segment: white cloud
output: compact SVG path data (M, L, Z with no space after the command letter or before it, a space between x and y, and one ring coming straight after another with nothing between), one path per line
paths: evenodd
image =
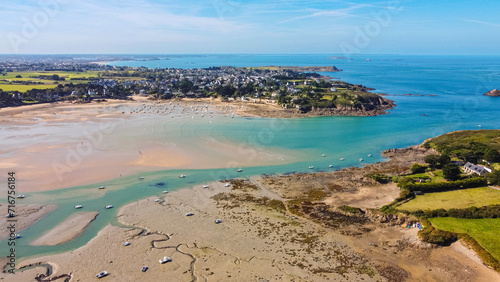
M479 24L490 26L496 27L500 27L500 24L484 21L475 20L471 19L462 19L462 21L474 23Z

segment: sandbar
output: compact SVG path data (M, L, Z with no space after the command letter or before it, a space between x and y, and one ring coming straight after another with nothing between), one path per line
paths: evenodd
M36 246L52 246L62 244L70 241L79 236L92 221L98 216L98 212L79 212L74 214L73 214L64 221L47 232L37 239L32 242L31 245Z

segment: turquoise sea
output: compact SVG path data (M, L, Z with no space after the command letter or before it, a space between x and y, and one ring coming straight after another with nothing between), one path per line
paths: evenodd
M481 129L500 129L500 98L483 96L487 91L500 87L500 56L421 56L371 55L355 56L348 60L330 58L337 55L157 55L160 60L146 61L136 55L137 61L124 61L111 63L118 66L145 66L151 68L201 68L213 66L263 66L270 65L293 66L315 66L334 65L344 71L322 74L338 79L375 88L377 93L387 93L387 98L394 100L398 106L387 115L374 117L324 117L282 120L259 118L247 118L221 119L209 125L194 121L184 122L182 126L157 120L153 121L172 137L188 142L194 138L219 138L240 144L241 153L251 160L252 153L245 154L246 150L264 148L271 150L290 152L300 158L299 162L284 162L283 165L246 167L242 173L236 173L234 167L238 160L218 169L202 170L163 171L126 177L93 185L39 193L29 193L23 203L38 203L59 205L56 210L21 234L22 238L16 242L18 257L24 257L68 251L82 246L97 234L108 223L117 224L116 216L119 206L154 195L161 196L163 190L173 190L221 179L266 174L331 170L360 165L359 158L363 158L365 163L384 161L379 152L391 148L401 148L421 143L425 139L456 130ZM52 247L30 247L29 242L64 220L74 212L76 204L84 204L86 211L99 211L100 215L80 237L66 244ZM96 193L96 186L106 185L107 189ZM103 209L107 204L113 204L115 208L108 210ZM154 186L158 182L166 182L166 187ZM185 179L177 178L180 173L188 175ZM137 176L145 176L146 180L138 181ZM154 138L162 138L161 133ZM338 158L346 158L342 163ZM0 245L5 246L5 240Z

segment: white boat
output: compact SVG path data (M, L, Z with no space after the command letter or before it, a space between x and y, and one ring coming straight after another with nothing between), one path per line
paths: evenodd
M334 165L329 165L329 168L332 168L333 166Z
M368 157L371 157L372 155L373 154L368 154Z
M209 188L209 185L203 185L203 188Z
M165 194L169 193L169 191L163 191L163 194Z
M78 209L84 208L83 207L83 205L77 205L73 208Z
M242 169L238 169L237 172L242 172Z
M20 234L15 234L14 239L18 239L22 237L21 236Z
M110 274L106 271L103 271L99 273L95 276L98 278L102 278Z
M123 243L124 246L129 246L131 243L127 241L128 242Z
M105 186L100 186L102 187L98 187L98 189L105 189Z
M110 209L113 208L113 205L108 205L104 208L106 209Z
M169 257L166 256L159 260L160 263L163 264L171 261L173 260Z
M160 202L160 199L155 199L154 202Z
M217 224L218 224L222 222L222 220L221 219L217 219L213 222Z
M340 158L340 161L344 161L344 158Z
M186 178L186 175L182 174L178 177L181 178Z
M20 199L26 198L25 197L25 195L21 194L16 197Z
M326 154L322 154L322 157L326 157Z
M193 216L195 214L193 213L189 212L191 213L186 213L186 216Z
M361 158L358 160L361 162L364 160Z
M314 168L314 166L310 166L307 168L312 169Z
M145 177L140 177L137 179L141 180L145 179Z
M225 186L226 187L230 187L232 185L230 183L226 183Z

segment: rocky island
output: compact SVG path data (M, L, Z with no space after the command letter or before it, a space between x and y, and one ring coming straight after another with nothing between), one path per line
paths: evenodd
M496 89L494 89L490 91L483 95L486 95L484 96L496 97L500 97L500 90Z

